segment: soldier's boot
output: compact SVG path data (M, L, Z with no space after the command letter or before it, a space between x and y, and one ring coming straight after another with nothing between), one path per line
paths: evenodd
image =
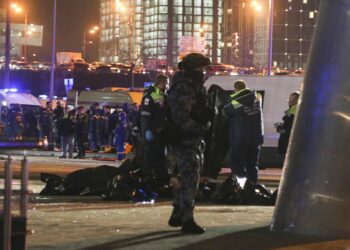
M173 217L170 217L169 222L168 220L168 225L172 227L180 227L182 224L181 219Z
M196 223L193 219L190 220L182 224L182 228L181 229L182 233L189 234L201 234L205 233L205 228L201 227L198 225Z
M178 227L182 226L181 213L181 212L178 206L174 205L173 204L173 209L170 219L169 217L168 225L172 227Z

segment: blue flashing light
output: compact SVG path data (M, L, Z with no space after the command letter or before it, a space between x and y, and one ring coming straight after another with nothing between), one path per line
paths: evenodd
M144 88L147 88L153 85L155 83L153 82L144 82Z
M14 88L9 88L11 89L6 89L3 91L8 92L14 93L18 92L18 89Z

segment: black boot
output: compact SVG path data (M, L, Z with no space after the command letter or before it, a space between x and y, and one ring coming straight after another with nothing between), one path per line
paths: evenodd
M189 234L201 234L205 233L205 229L196 224L196 222L192 219L182 224L182 230L181 228L182 233Z
M168 225L172 227L178 227L182 225L181 220L177 218L171 216L168 222Z

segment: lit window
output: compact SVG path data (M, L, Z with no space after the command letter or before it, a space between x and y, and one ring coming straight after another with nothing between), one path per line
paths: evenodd
M309 2L307 0L303 0L303 4L307 4Z
M309 17L310 19L314 19L315 15L316 14L312 11L309 12Z

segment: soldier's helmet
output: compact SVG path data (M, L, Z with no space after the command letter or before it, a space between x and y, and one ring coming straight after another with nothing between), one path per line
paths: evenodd
M185 70L187 70L194 69L198 67L202 67L210 65L210 59L199 53L191 53L187 55L182 59L182 65Z

